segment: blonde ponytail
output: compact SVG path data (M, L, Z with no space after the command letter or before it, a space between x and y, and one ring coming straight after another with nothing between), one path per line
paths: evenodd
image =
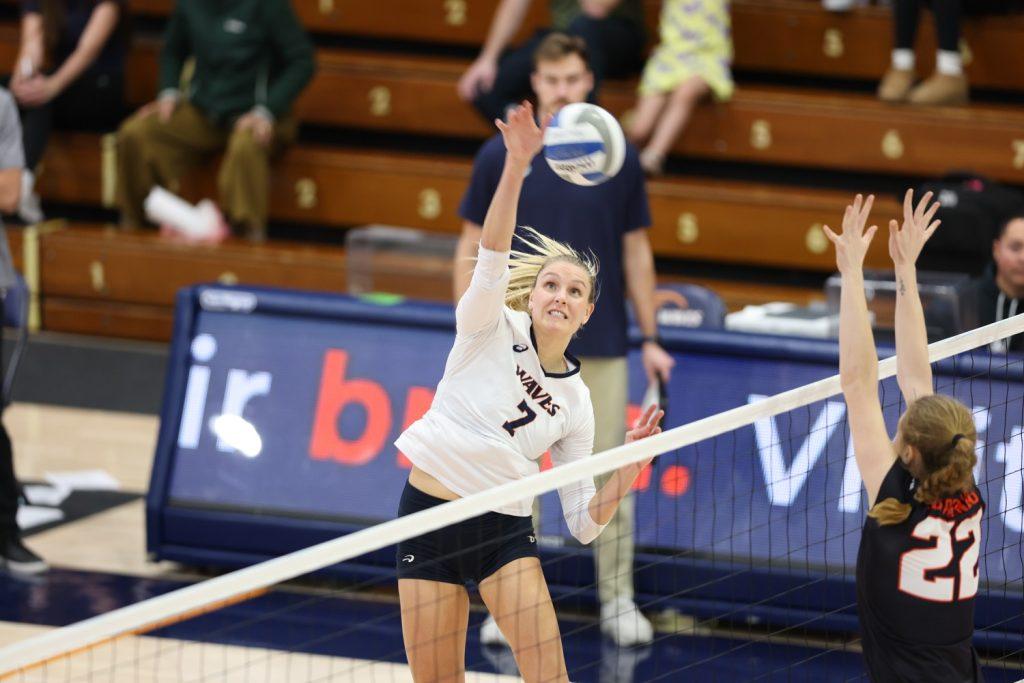
M901 503L895 498L890 497L878 502L872 507L868 513L869 517L876 519L881 526L900 524L908 518L912 510L912 506L907 503Z
M511 250L512 259L509 267L510 278L505 297L505 304L514 310L527 311L529 298L539 275L548 264L554 261L565 261L581 267L589 275L590 291L589 300L592 304L597 298L597 283L598 263L593 254L584 255L567 245L544 235L531 227L521 225L519 229L528 236L516 235L516 238L527 247L529 251Z

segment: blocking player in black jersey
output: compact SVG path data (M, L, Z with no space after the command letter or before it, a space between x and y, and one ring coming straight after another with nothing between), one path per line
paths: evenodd
M976 432L970 410L956 399L934 394L923 313L916 282L916 258L940 222L932 220L938 207L927 193L915 207L911 190L905 195L903 224L890 220L889 248L897 278L896 320L897 380L908 408L899 421L894 441L889 440L878 394L878 362L864 292L863 259L878 226L864 229L874 198L857 196L844 215L842 235L823 229L834 245L842 281L840 324L840 374L858 466L867 492L869 511L862 533L857 566L857 596L865 664L873 682L964 683L982 681L977 654L972 645L975 597L979 584L978 565L984 504L973 478Z

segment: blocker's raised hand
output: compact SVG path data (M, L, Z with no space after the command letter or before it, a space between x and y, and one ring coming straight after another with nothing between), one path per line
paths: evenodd
M533 107L527 100L520 105L511 110L507 117L507 123L496 118L495 123L502 135L507 152L513 159L530 161L543 148L544 133L547 127L547 121L540 128L535 121Z
M870 194L865 201L859 193L855 198L853 204L846 207L842 225L842 235L837 235L828 225L823 226L823 231L831 242L835 245L837 266L840 273L856 272L862 269L867 250L877 229L877 224L864 229L875 197Z
M891 220L889 226L889 252L896 268L915 263L924 245L942 222L938 220L932 220L940 206L939 202L931 202L933 194L929 191L923 196L915 208L913 202L913 189L908 189L904 198L904 217L902 228L896 220Z

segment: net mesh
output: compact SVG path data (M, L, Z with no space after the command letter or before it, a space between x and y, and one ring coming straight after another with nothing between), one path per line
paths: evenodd
M13 681L411 681L410 653L423 680L458 680L464 664L466 680L518 680L629 681L679 680L836 681L867 680L860 658L854 587L855 567L866 501L853 457L845 407L833 379L770 398L751 391L746 408L705 419L696 406L671 408L667 434L571 466L547 471L486 498L470 497L356 533L324 545L200 583L0 650L0 669ZM976 480L987 505L982 528L976 638L988 682L1024 679L1024 545L1024 435L1024 362L989 351L984 333L960 342L966 350L935 366L937 391L960 399L972 409L978 432ZM541 492L535 532L545 582L537 584L537 570L515 561L468 590L451 583L403 591L405 614L396 589L394 565L366 560L371 550L393 558L392 543L436 527L448 531L502 500L531 499ZM592 547L574 543L564 524L554 488L561 483L606 472L619 463L658 454L634 485L635 524L632 533L607 529L603 541L612 566L624 564L614 553L634 553L621 575L595 576ZM437 561L444 567L474 571L492 550L521 532L473 528ZM651 644L620 648L608 636L613 631L638 627L627 602L600 606L598 578L613 594L616 583L635 586L634 601L655 629ZM504 632L518 642L517 655L505 646L482 644L480 631L488 611L497 616ZM890 434L904 406L894 378L879 384ZM558 629L552 636L543 597L549 590ZM338 572L341 559L362 573ZM168 592L174 585L159 585L152 592ZM556 664L564 650L564 670Z

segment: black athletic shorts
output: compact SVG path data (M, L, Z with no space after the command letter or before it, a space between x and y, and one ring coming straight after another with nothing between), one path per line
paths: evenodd
M522 517L492 512L398 543L396 558L398 579L423 579L463 585L469 581L479 583L505 565L519 558L539 556L531 517ZM400 517L427 509L448 502L420 491L407 482L402 495L398 513Z

